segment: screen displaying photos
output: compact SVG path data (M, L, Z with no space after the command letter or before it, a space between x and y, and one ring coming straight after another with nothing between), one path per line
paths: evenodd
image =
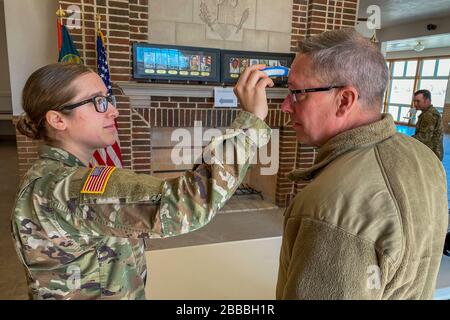
M218 65L220 57L220 52L216 49L194 50L202 48L190 48L163 46L158 47L141 44L136 44L134 50L134 55L135 67L134 74L135 78L164 79L190 79L210 81L218 81L220 76Z
M231 78L239 78L240 74L244 72L245 69L249 66L257 64L264 64L269 67L276 66L288 66L288 59L254 59L242 57L229 57L229 69L228 76Z
M281 66L290 67L295 56L295 54L289 53L278 53L256 52L229 50L221 50L221 82L228 84L236 83L240 76L248 66L259 64L264 64L268 67ZM287 77L274 77L273 79L275 84L285 85L287 82Z

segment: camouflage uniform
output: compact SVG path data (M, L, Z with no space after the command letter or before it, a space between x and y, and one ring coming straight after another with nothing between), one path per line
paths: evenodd
M427 110L422 112L420 116L416 125L416 129L415 134L412 136L426 145L435 153L438 158L442 161L443 157L443 143L442 122L442 118L439 112L431 105Z
M257 147L265 145L270 137L270 128L261 120L248 112L241 112L233 123L233 131L213 140L206 149L211 151L211 164L202 163L193 171L187 172L179 178L163 180L147 175L137 174L127 169L117 169L111 174L103 194L84 194L80 193L92 169L85 167L80 160L63 150L45 145L40 149L40 158L26 174L19 189L12 219L12 232L18 254L25 268L28 280L30 297L34 299L145 299L146 268L143 239L168 237L191 232L207 224L230 197L243 179ZM230 164L225 164L216 156L220 150L214 148L233 139L234 154L240 156L240 161Z

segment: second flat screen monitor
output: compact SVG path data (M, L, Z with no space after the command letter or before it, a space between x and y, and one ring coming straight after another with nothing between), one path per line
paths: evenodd
M221 50L221 83L231 84L236 83L240 75L245 69L247 67L256 64L264 64L267 66L281 66L290 67L295 56L294 54L276 53L252 52L241 51ZM274 78L274 82L277 84L287 84L287 77L282 78Z

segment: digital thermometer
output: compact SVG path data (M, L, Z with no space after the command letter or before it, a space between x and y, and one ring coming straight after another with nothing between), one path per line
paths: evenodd
M267 67L261 70L262 71L266 73L269 77L287 77L289 72L289 68L282 66L276 66L272 67Z

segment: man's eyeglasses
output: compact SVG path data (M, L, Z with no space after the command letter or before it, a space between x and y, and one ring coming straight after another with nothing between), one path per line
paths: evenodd
M337 88L342 88L346 86L328 86L330 87L315 88L303 89L293 90L289 90L290 93L291 103L294 104L300 100L297 97L298 94L302 94L315 92L319 92L328 91Z
M103 96L99 95L100 96L95 96L89 99L84 100L80 102L70 105L63 106L57 109L61 111L64 110L71 110L78 107L88 103L93 103L95 108L97 112L101 113L105 113L107 111L108 107L108 103L111 103L115 108L116 106L116 99L114 95Z

